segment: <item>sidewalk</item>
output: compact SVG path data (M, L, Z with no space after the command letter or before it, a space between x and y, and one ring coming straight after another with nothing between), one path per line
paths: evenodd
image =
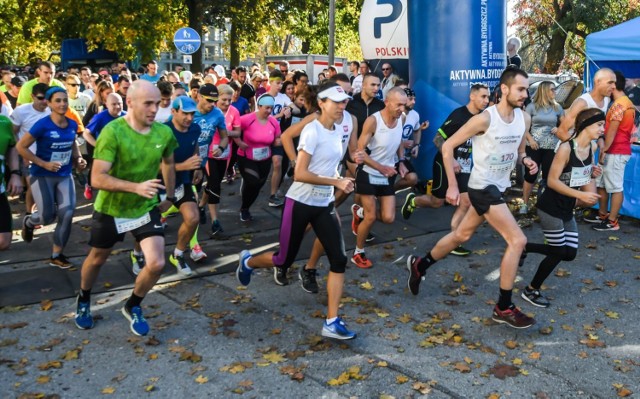
M126 251L116 254L103 270L99 285L104 293L93 296L96 327L88 332L76 329L72 320L79 271L62 272L42 263L49 245L46 238L36 240L29 246L18 242L2 257L0 298L4 304L22 304L0 308L0 384L5 398L28 394L58 395L64 398L107 396L120 398L143 397L170 398L197 397L337 398L420 397L440 398L577 397L610 398L640 392L640 263L637 220L623 221L619 232L599 233L580 223L580 248L576 261L562 264L548 280L544 292L553 303L550 309L533 308L514 293L514 302L536 317L538 325L523 331L492 323L489 316L498 292L497 270L504 247L502 239L488 226L482 226L467 246L475 253L465 258L450 256L430 269L419 296L412 296L406 288L406 258L409 253L422 254L447 231L451 209L419 210L405 223L399 214L393 226L374 225L377 240L366 250L375 267L366 271L350 265L345 276L345 293L341 311L350 328L358 332L356 341L338 342L319 337L326 306L325 287L316 295L303 292L295 275L309 253L310 239L306 239L288 287L275 286L270 269L255 273L250 287L240 287L234 275L239 249L263 250L277 241L278 211L267 207L264 192L259 201L263 206L252 212L257 220L252 226L243 227L231 205L225 185L223 227L234 236L226 242L202 241L210 260L198 269L199 277L177 281L171 268L143 305L153 331L144 339L133 336L119 311L133 281ZM74 227L69 253L79 265L86 250L87 232ZM530 280L541 257L531 254L520 272L519 289ZM346 246L354 247L346 206L342 212ZM538 223L523 229L532 242L543 241ZM170 219L167 252L172 248L179 219ZM77 224L87 223L88 207L79 212ZM320 278L326 279L327 263L324 257ZM130 241L116 248L129 249Z

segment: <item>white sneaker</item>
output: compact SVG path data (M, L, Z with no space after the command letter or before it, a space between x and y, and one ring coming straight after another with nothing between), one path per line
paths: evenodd
M520 206L519 213L521 215L526 215L528 212L528 208L527 204L523 204Z
M190 256L191 258L194 262L198 262L202 260L207 258L207 254L203 251L200 245L198 244L193 247L190 252Z

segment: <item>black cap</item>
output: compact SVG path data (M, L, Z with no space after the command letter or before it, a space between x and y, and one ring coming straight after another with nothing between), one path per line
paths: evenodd
M207 84L202 85L199 90L200 95L201 95L206 98L209 98L216 101L218 100L218 90L216 86L212 84L207 83Z
M24 82L25 84L27 80L24 76L16 76L11 79L11 84L13 84L15 86L19 87L23 86Z

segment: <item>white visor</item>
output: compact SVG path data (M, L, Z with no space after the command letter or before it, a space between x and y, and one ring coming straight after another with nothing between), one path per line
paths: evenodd
M333 86L317 94L319 99L329 99L335 102L341 102L348 99L353 98L345 92L342 87L338 86Z

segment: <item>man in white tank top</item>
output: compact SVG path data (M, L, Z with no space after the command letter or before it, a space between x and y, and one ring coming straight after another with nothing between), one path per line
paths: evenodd
M369 154L364 156L364 167L358 169L356 176L356 193L360 195L362 207L357 211L359 220L355 229L357 236L356 248L351 261L361 268L370 268L373 263L365 257L364 246L372 225L377 220L376 201L376 196L380 203L380 220L387 224L393 223L395 216L395 200L394 181L397 173L403 178L408 172L404 163L399 163L397 171L395 167L396 159L404 155L404 146L402 142L403 122L402 117L408 99L403 89L399 88L391 88L387 94L384 109L368 117L364 124L362 133L358 140L358 151L369 150Z
M556 133L557 137L562 141L566 141L571 137L576 118L579 112L588 108L598 108L606 114L612 93L615 87L616 77L613 71L608 68L601 68L594 74L594 87L589 93L585 93L576 99L566 113L564 118Z
M505 189L510 186L509 176L517 161L523 163L531 173L537 172L537 165L530 157L526 156L524 133L530 128L531 118L520 109L528 95L528 75L520 69L509 67L503 73L499 82L503 95L500 103L473 117L442 145L443 162L449 184L446 196L447 203L458 206L460 197L454 169L454 149L472 137L473 143L473 167L468 185L468 193L471 205L458 227L440 240L432 250L423 258L410 255L407 262L409 273L408 286L413 295L418 295L419 285L427 271L436 261L445 257L455 248L467 241L485 220L506 240L507 247L500 266L500 294L498 302L493 311L493 320L499 323L505 323L515 328L528 328L536 321L522 313L511 301L512 292L520 258L527 240L507 206L502 196Z

